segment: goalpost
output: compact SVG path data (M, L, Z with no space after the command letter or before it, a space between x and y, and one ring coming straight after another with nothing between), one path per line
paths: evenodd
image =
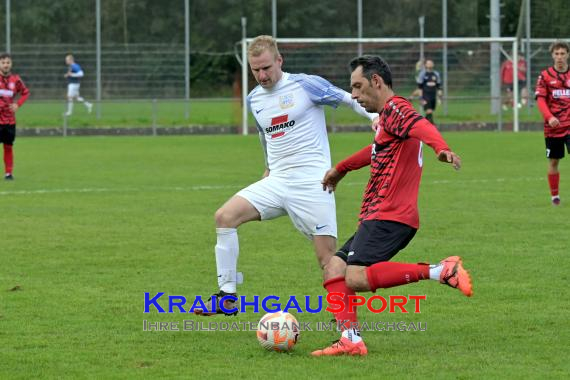
M363 54L379 55L386 59L392 70L396 94L407 97L415 87L415 68L418 61L421 47L426 58L434 61L435 67L445 81L443 85L443 101L438 111L447 116L449 109L456 110L460 117L467 119L473 117L472 123L478 123L478 117L487 111L487 117L496 118L498 129L502 129L502 106L500 69L502 52L509 51L513 62L518 62L519 50L519 41L514 37L503 37L499 38L277 38L280 51L284 58L283 70L288 72L320 75L335 85L350 92L348 62L357 55L361 45ZM242 87L242 135L248 135L248 111L245 105L251 76L247 61L247 48L254 38L241 38ZM518 66L513 64L512 112L504 114L512 125L513 132L519 132L519 101Z

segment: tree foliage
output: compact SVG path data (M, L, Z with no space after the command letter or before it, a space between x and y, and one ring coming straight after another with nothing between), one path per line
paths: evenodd
M95 0L11 0L11 36L13 45L22 44L93 43L95 39ZM101 0L103 43L114 44L153 43L184 43L184 0L157 1L153 0ZM247 17L247 35L271 34L271 0L190 0L191 38L193 46L199 50L230 51L241 36L241 17ZM309 3L303 0L277 1L277 24L279 37L357 37L357 0L314 0ZM425 16L425 37L440 37L442 33L442 0L363 0L363 37L415 37L419 35L418 17ZM490 0L448 0L448 37L477 36L489 36L489 12ZM559 11L568 7L567 0L550 0L546 2L531 0L533 11L532 20L535 37L554 37L566 32L568 11L564 12ZM522 0L501 0L502 24L502 36L511 36L515 35ZM0 36L5 39L5 17L0 17ZM5 1L0 1L0 14L5 14Z
M272 33L271 0L190 0L190 33L192 82L194 90L202 88L204 93L215 87L228 89L230 85L238 80L240 68L233 52L242 35L241 18L247 17L247 37ZM157 68L148 74L155 78L161 74L162 66L171 64L172 57L162 57L156 48L141 52L140 44L162 46L183 54L184 34L184 0L101 0L102 42L104 49L127 52L139 48L135 61L151 63ZM83 45L85 52L93 53L96 37L96 0L11 0L11 44L13 53L26 45L29 52L35 46L44 51L52 46L75 47ZM357 0L311 0L277 0L277 37L357 37ZM425 37L442 37L442 0L363 0L363 37L418 37L420 33L418 17L425 16ZM448 37L489 37L489 14L490 0L448 0L447 33ZM531 1L532 7L532 25L533 37L556 37L568 33L567 24L570 13L567 6L568 0ZM501 35L514 36L517 29L522 0L501 0ZM0 1L0 45L5 42L5 1ZM58 55L57 64L62 60Z

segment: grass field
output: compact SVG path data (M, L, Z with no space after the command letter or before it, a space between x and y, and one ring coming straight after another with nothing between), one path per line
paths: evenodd
M101 138L21 138L16 142L16 181L0 183L1 222L0 287L0 379L158 378L321 378L444 379L567 378L570 371L567 287L569 282L568 233L570 206L551 207L547 187L541 133L447 133L445 137L465 163L460 173L436 161L431 151L426 151L420 201L422 227L411 244L395 258L403 262L434 261L459 253L473 277L475 296L469 300L457 291L430 281L377 292L382 295L427 294L420 314L375 314L361 311L361 321L426 322L427 332L368 332L363 335L370 353L366 358L311 358L308 353L338 338L335 332L305 332L292 354L267 353L258 344L254 332L143 332L143 320L165 321L201 320L190 314L143 314L144 292L183 295L190 299L216 291L213 212L232 194L261 176L262 160L257 137L230 136ZM323 295L320 274L310 243L294 229L287 217L265 223L251 223L240 228L240 269L246 277L239 293L250 296ZM348 174L337 191L339 239L346 239L353 231L367 172ZM369 142L370 134L332 134L331 145L335 162ZM563 202L570 199L570 166L562 161L561 185ZM329 322L331 314L295 314L300 322ZM248 311L232 320L257 322L260 315Z
M80 104L75 104L74 113L68 120L68 127L72 128L95 127L150 127L154 123L158 126L213 125L220 126L234 126L241 125L241 107L239 101L226 100L192 100L189 106L189 118L185 119L186 104L180 101L167 101L159 100L155 104L150 100L122 102L106 102L101 104L101 118L97 119L95 110L91 115L87 113L84 107ZM498 123L498 115L490 115L489 100L458 100L449 102L447 115L444 114L442 105L436 110L435 119L437 123L482 122ZM39 102L29 101L18 112L18 127L26 128L62 127L65 102ZM326 106L327 118L330 125L358 125L363 123L362 118L346 107L340 107L336 110ZM536 108L522 108L519 114L520 121L541 123L539 112ZM512 110L502 112L503 122L512 122ZM250 125L254 125L253 117L250 113ZM416 101L416 109L422 109Z

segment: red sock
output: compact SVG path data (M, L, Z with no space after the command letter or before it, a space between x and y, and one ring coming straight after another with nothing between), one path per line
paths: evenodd
M429 279L429 265L425 264L411 264L391 262L380 262L368 267L366 271L369 285L372 291L374 291L379 288L388 288L396 286L408 284L413 282L417 282L420 280Z
M3 147L4 151L4 155L5 173L7 174L11 174L13 169L13 146L4 144Z
M323 284L328 293L338 292L344 294L343 301L345 305L348 305L348 296L357 294L353 290L347 287L344 277L337 277L327 280ZM337 323L341 323L343 324L339 327L343 330L350 328L352 324L352 326L358 322L357 317L357 309L355 308L353 312L350 312L346 306L345 310L334 314ZM337 305L332 307L338 307Z
M555 173L557 174L548 174L548 179L550 190L552 196L557 196L559 193L559 181L560 177L559 173Z

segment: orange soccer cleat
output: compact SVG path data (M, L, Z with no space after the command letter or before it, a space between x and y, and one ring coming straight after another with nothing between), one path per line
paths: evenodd
M341 355L360 356L364 356L368 354L367 349L363 341L357 342L359 343L354 343L349 339L345 337L341 337L341 340L335 341L332 345L321 350L317 350L312 352L311 356L337 356Z
M461 257L457 256L451 256L441 261L443 268L440 277L440 283L446 284L453 288L459 289L462 293L468 297L471 297L473 293L470 275L463 267Z

